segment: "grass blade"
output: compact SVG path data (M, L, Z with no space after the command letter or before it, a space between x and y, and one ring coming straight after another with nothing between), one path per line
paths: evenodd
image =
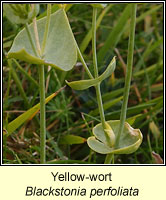
M113 50L118 42L125 29L125 24L126 24L128 19L130 15L130 6L132 5L128 4L125 8L117 23L109 35L106 41L105 42L104 46L100 49L98 55L98 60L100 64L101 62L104 58L106 54L109 50L110 49L112 49Z
M7 60L9 66L11 70L12 75L14 80L15 81L21 95L25 103L25 104L27 108L29 104L28 99L25 92L24 91L23 86L22 88L22 84L13 66L12 65L12 60L10 59Z
M20 71L25 75L27 79L31 82L37 87L39 87L39 85L34 78L31 77L22 67L15 59L12 59Z
M92 27L86 35L80 46L80 50L83 54L86 49L88 45L92 38ZM96 25L96 32L99 27L103 18L113 5L114 4L112 4L108 5L104 10L103 9L97 20Z
M104 111L105 111L117 103L122 100L123 96L120 97L110 101L103 104ZM89 115L95 116L98 115L99 111L99 109L98 108L94 110L89 113Z
M86 142L86 139L82 137L74 135L63 135L65 136L61 136L59 142L59 144L70 144L68 145L77 144L81 144Z
M8 124L6 130L7 130L7 134L10 135L12 133L21 125L26 121L29 119L32 119L37 113L40 109L40 103L38 103L38 104L28 110L24 113ZM60 89L56 92L52 94L48 97L45 100L45 104L47 103L53 98L63 89L64 89L64 87Z

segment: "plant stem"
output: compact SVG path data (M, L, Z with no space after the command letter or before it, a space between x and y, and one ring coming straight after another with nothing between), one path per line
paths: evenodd
M39 71L40 89L40 163L43 164L46 162L46 147L45 149L46 143L46 127L45 110L45 80L44 65L42 65L39 67ZM42 58L44 57L43 52L44 54L45 46L47 41L49 28L50 23L51 9L51 4L48 4L47 9L47 17L45 29L44 36L42 44L42 48L41 53Z
M126 78L125 79L124 95L122 109L120 119L120 124L119 128L118 133L115 144L115 147L118 148L120 137L123 131L124 127L124 125L126 117L127 107L129 94L130 86L132 71L133 60L134 44L135 31L136 17L136 12L137 4L132 3L131 6L131 16L130 31L129 40L128 49L127 66Z
M41 53L43 56L45 48L48 36L49 28L50 24L51 12L51 4L48 4L47 7L47 17L45 29L44 36L42 44L42 48Z
M97 8L93 8L93 12L92 29L92 41L93 55L94 69L95 73L95 77L99 76L98 75L97 61L96 52L96 22ZM101 121L104 126L105 119L103 106L102 101L100 89L100 83L95 87L96 91L96 92L98 104L100 115ZM85 70L91 79L93 79L94 78L90 71L89 70L86 64L86 62L85 62L81 52L77 44L77 41L76 43L77 49L79 57L82 63Z
M92 25L92 45L93 59L94 70L95 78L99 77L98 76L98 70L97 63L96 48L96 20L97 12L97 8L93 8L93 12Z
M45 150L46 142L46 128L45 109L45 80L44 65L40 65L42 66L39 66L39 78L40 96L40 163L43 164L46 162L46 148ZM46 24L43 41L42 46L42 51L40 47L38 32L37 29L36 17L33 21L34 23L34 30L36 42L38 53L36 50L35 46L34 46L32 38L27 24L26 23L26 28L31 44L36 56L44 58L42 57L44 57L43 53L44 53L45 46L47 41L48 34L50 22L51 8L51 4L48 4L47 11L47 17Z
M45 116L45 84L44 69L44 65L40 65L42 66L39 66L39 80L40 96L40 163L43 164L46 162L46 157L45 159L46 155L45 147L46 139L46 126L45 121L46 123Z
M92 45L93 57L93 61L95 77L96 79L98 76L98 69L97 64L96 47L96 20L97 12L97 8L93 8L93 12L92 27ZM98 105L100 116L101 121L103 129L105 129L105 118L103 106L101 93L100 88L100 83L99 83L95 86L96 92L96 93ZM115 156L112 154L107 154L105 161L105 164L109 164L113 158ZM108 137L105 132L104 130L104 133L106 137L107 139Z
M36 45L39 57L41 57L41 51L39 39L37 26L36 17L34 17L33 20L33 25L35 37Z
M110 164L114 158L114 154L110 154L112 153L108 154L107 153L104 164Z
M97 12L97 8L93 8L93 12L92 25L92 43L93 59L94 70L95 78L99 77L98 76L98 69L97 64L96 47L96 20ZM103 106L101 93L100 88L100 83L95 86L97 99L98 105L101 121L103 128L105 127L105 118Z
M100 116L101 122L104 130L105 128L105 118L103 106L101 93L100 88L100 84L98 84L95 86L96 92L96 94L98 105Z
M30 42L35 55L38 56L39 56L33 41L33 39L30 31L29 28L28 24L26 22L25 26L26 32L27 30L28 37Z
M44 65L40 65L39 68L39 80L40 98L40 163L43 164L46 162L46 152L45 148L46 138L46 130L45 107L45 80ZM37 57L42 57L41 50L40 46L38 32L37 27L36 16L33 20L33 25L36 43L38 54L39 56Z
M89 77L89 78L93 79L94 78L89 69L86 63L80 50L76 41L75 39L75 43L76 45L77 51L79 58L83 65L83 66ZM65 11L65 10L64 9L64 11Z
M86 35L84 39L81 43L80 48L81 52L84 53L87 47L91 40L92 36L92 27ZM96 22L96 29L98 29L98 26L99 28L101 22L103 18L110 9L114 4L110 4L104 8L98 18Z
M92 41L93 57L93 61L94 67L95 77L98 77L98 69L97 64L96 47L96 22L97 8L93 8L93 12L92 29ZM100 83L98 83L95 87L99 111L100 113L100 117L103 128L105 127L105 118L103 106L101 93L100 88ZM91 79L93 79L94 78L87 66L85 61L79 48L76 41L76 44L78 55L82 63L85 70ZM109 155L108 158L106 162L110 163L112 159L111 157L111 160Z
M93 79L94 78L87 66L85 61L79 48L77 44L77 41L76 44L78 55L80 59L80 60L82 63L85 70L90 78Z

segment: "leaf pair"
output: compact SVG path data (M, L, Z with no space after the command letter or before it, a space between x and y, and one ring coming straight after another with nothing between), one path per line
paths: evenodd
M107 78L114 72L116 65L116 64L115 55L105 71L104 70L103 74L98 77L93 79L83 80L70 82L66 81L66 82L72 89L79 90L84 90L89 88L90 87L97 85L97 84L102 82L103 80Z
M77 60L77 51L74 37L71 29L65 12L63 9L60 9L51 15L50 26L48 34L47 44L46 45L43 59L36 56L33 50L30 42L25 28L21 31L18 34L15 38L12 46L8 54L8 58L13 58L22 60L31 63L36 64L40 64L49 65L63 71L68 71L72 69L75 64ZM38 22L37 23L39 39L40 46L42 46L42 42L43 40L46 21L46 17L36 21ZM35 38L34 30L33 28L33 24L30 24L29 27L32 37L33 38Z
M141 131L138 129L133 129L126 121L125 123L124 130L122 135L121 136L118 147L110 147L107 142L107 139L105 134L101 123L97 125L93 128L93 132L94 136L88 138L87 142L89 147L93 150L98 153L105 154L111 154L109 153L116 154L129 154L135 152L139 147L142 142L143 137ZM111 120L106 122L109 124L113 131L115 135L115 140L119 129L120 121L121 120Z

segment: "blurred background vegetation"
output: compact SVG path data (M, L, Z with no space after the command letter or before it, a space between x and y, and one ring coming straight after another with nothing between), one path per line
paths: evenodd
M144 164L161 163L159 155L163 158L163 51L163 4L157 3L139 3L137 10L137 18L135 42L134 61L132 81L128 105L127 118L135 116L133 127L141 129L144 138L141 146L135 153L128 155L121 155L115 156L115 164ZM87 145L86 140L91 134L92 127L100 121L94 87L84 91L75 91L67 87L46 105L47 143L47 163L90 163L99 164L104 162L105 156L91 151ZM119 119L120 115L123 96L124 80L126 69L129 30L130 22L129 17L128 4L109 4L103 9L98 9L97 26L97 51L99 70L100 75L104 70L115 54L117 58L117 66L115 71L110 78L106 79L101 85L102 96L104 105L106 120ZM18 61L13 61L10 67L5 56L9 50L16 35L24 27L13 24L6 16L3 11L3 127L29 108L39 102L39 88L38 83L37 68L27 63ZM3 163L8 164L39 164L39 113L32 119L25 123L10 136L3 135ZM92 7L85 3L81 4L67 4L66 9L70 24L78 44L82 52L91 72L93 73L92 59L91 36ZM53 93L66 84L65 80L71 81L89 78L88 77L79 60L76 65L70 72L60 72L50 67L45 67L46 81L46 97ZM38 20L46 15L47 4L41 4ZM52 4L52 13L60 8L56 4ZM157 158L152 155L152 150L157 154ZM80 136L78 139L68 135Z

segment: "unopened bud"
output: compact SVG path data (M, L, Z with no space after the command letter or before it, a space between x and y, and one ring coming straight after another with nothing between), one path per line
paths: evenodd
M105 129L104 130L106 135L107 141L108 146L113 147L115 143L115 135L110 125L106 122L105 123Z

